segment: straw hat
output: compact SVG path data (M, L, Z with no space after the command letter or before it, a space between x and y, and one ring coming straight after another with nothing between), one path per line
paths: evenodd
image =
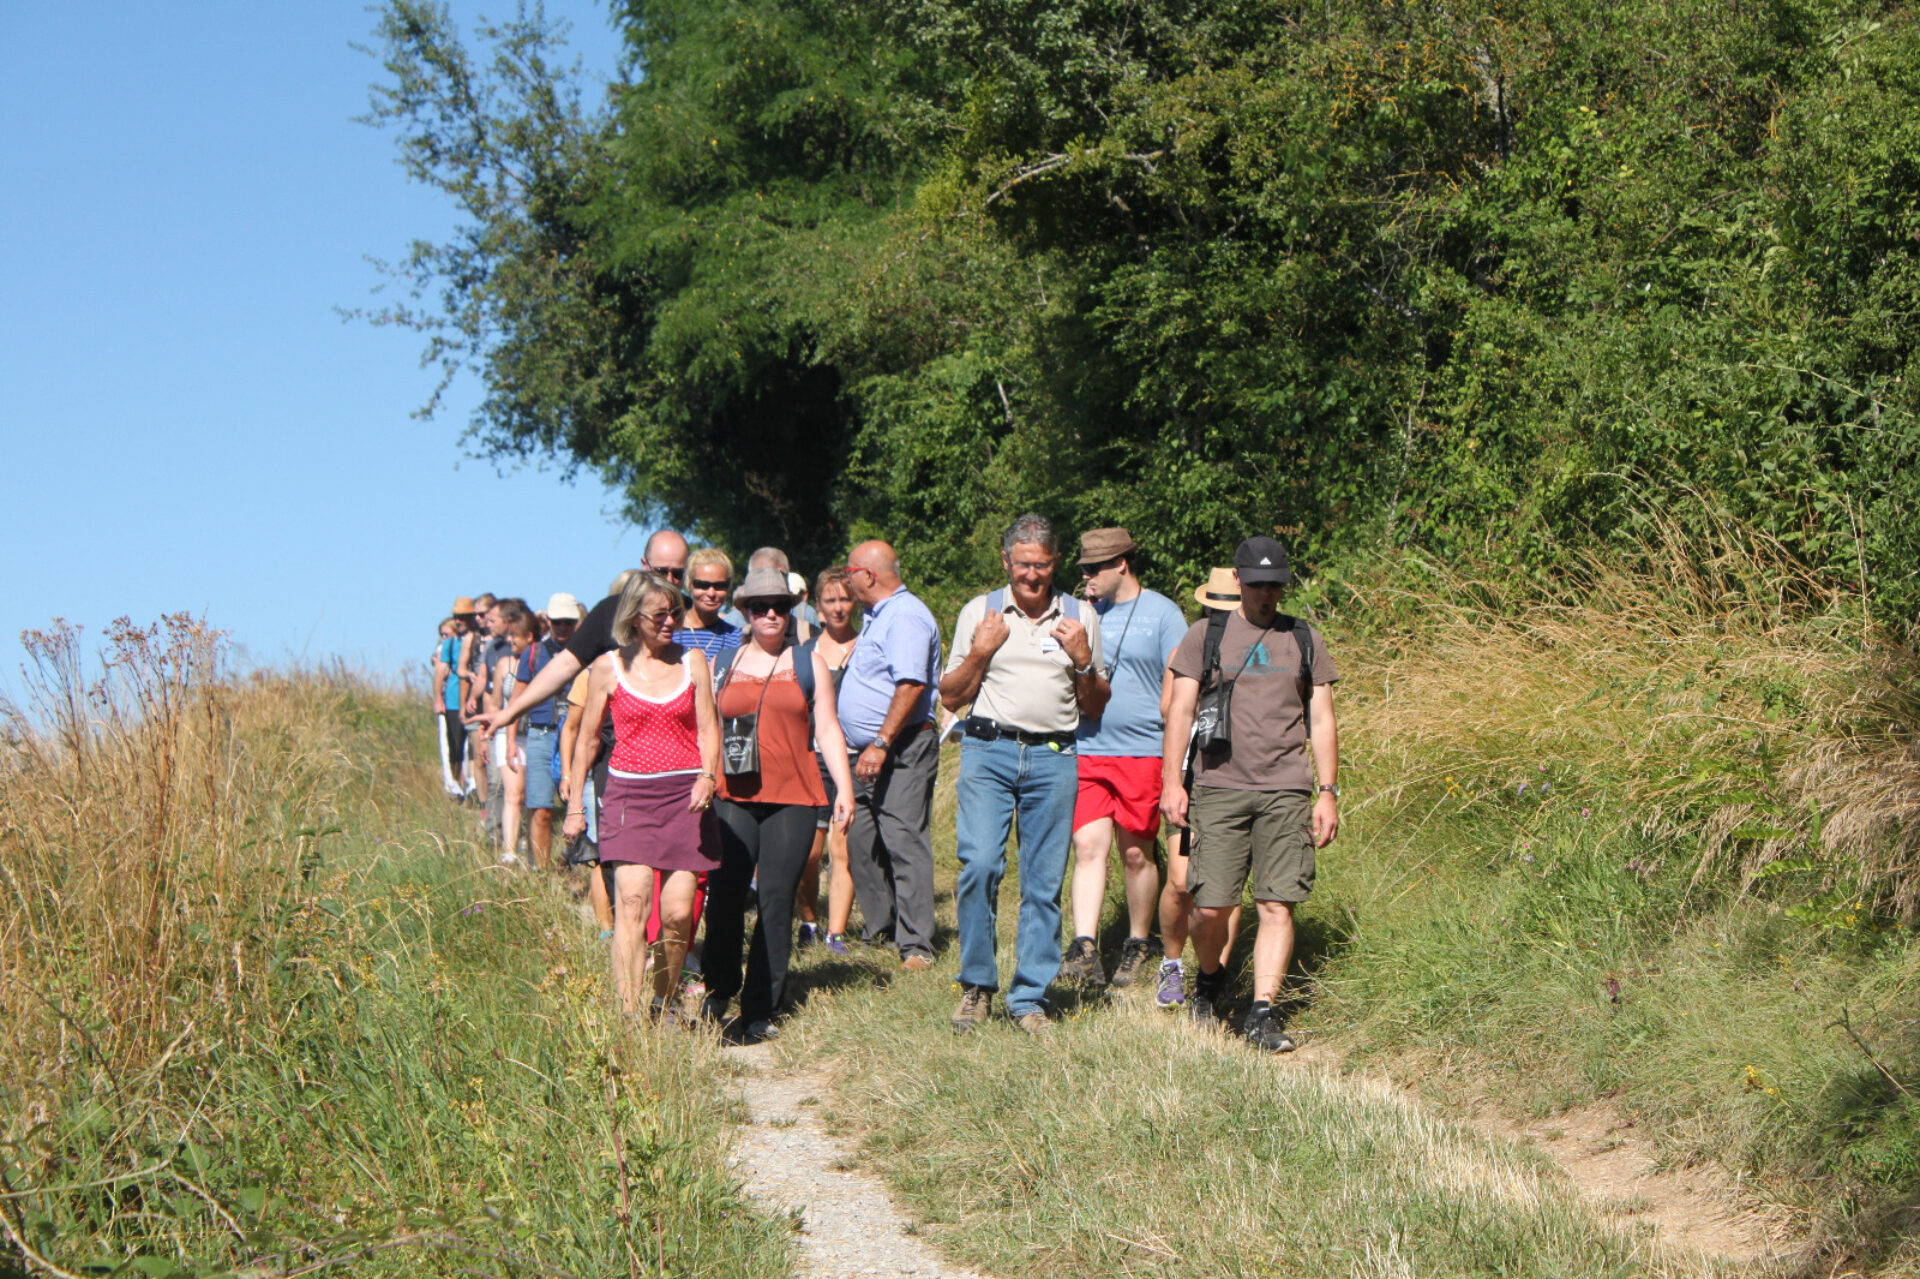
M1228 611L1238 608L1241 598L1239 584L1235 578L1233 568L1216 568L1211 569L1208 581L1194 590L1194 599L1204 607L1215 610Z
M451 613L457 616L470 615L476 611L475 603L473 597L456 597Z
M786 574L776 568L762 567L750 570L734 595L735 603L740 604L750 600L784 601L790 604L798 598L789 586Z

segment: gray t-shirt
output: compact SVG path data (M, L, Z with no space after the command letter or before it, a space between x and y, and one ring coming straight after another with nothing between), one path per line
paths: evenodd
M1257 627L1236 610L1229 617L1220 650L1220 678L1237 680L1232 699L1231 731L1232 745L1227 751L1201 754L1195 765L1195 785L1249 791L1312 790L1314 783L1304 727L1299 650L1291 629ZM1207 620L1203 619L1190 628L1173 656L1171 666L1175 676L1201 680ZM1311 682L1315 686L1336 682L1339 676L1319 631L1309 628L1312 645Z
M503 636L488 638L485 642L482 656L486 674L486 688L490 690L494 687L497 666L501 660L512 656L511 642Z

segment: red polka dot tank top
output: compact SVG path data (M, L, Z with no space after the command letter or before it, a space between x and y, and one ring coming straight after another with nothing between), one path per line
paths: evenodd
M697 771L701 768L694 695L690 669L682 658L683 681L678 692L660 701L632 691L616 662L616 684L610 705L616 744L608 762L611 773L623 776L640 776Z

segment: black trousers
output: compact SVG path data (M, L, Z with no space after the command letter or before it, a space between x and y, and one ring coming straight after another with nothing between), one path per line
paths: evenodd
M730 999L739 996L742 1017L748 1022L769 1019L781 1008L791 958L795 895L813 841L816 807L721 800L715 806L720 819L722 852L720 868L710 877L702 961L709 995ZM743 984L741 961L745 911L751 894L757 898L757 921L749 943Z
M456 783L461 781L461 772L465 759L467 730L458 711L442 713L443 729L446 741L449 766Z

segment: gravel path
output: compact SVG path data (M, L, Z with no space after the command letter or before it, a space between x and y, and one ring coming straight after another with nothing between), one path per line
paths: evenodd
M878 1177L849 1167L856 1153L852 1143L827 1134L818 1118L830 1094L830 1082L818 1071L783 1071L776 1066L771 1046L726 1048L727 1054L750 1069L741 1085L751 1123L737 1132L730 1164L751 1197L778 1213L797 1213L801 1221L799 1279L879 1279L905 1275L931 1279L985 1279L977 1272L956 1267L914 1234L909 1220L892 1201Z

